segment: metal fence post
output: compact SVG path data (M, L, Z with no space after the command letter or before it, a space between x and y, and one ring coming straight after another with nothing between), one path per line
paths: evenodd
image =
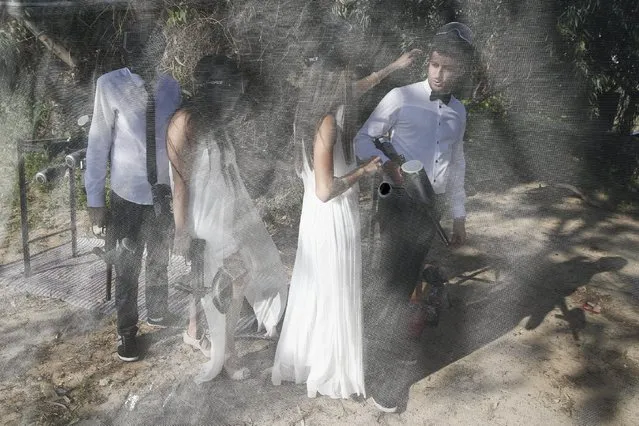
M22 148L22 142L18 141L17 147L18 159L18 175L20 199L21 223L21 231L23 251L24 269L24 273L25 277L29 277L31 274L30 255L29 248L29 241L27 199L27 187L25 175L25 160Z

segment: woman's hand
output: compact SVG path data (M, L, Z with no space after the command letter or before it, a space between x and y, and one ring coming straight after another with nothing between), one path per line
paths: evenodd
M366 175L370 175L374 174L380 170L381 166L381 158L377 156L374 156L367 162L362 165L362 169L363 171Z
M389 75L395 71L403 69L411 65L414 61L416 57L420 55L422 51L418 49L414 49L409 52L403 54L392 63L388 65L380 71L371 73L370 75L355 82L353 86L353 99L358 99L359 97L378 84Z
M420 49L414 49L410 51L403 54L397 59L392 64L394 68L398 70L406 68L413 64L414 60L423 53Z

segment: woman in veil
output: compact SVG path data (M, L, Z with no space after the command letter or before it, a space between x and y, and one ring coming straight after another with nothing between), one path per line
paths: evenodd
M245 296L255 312L259 328L265 329L267 336L274 336L286 303L287 285L288 278L277 250L243 184L235 159L233 133L241 124L245 103L242 96L244 80L234 61L224 56L204 56L194 69L195 94L176 112L169 124L167 142L174 183L174 214L176 229L175 250L186 256L194 250L203 250L204 293L194 294L190 307L189 325L183 336L184 342L199 349L210 358L195 381L201 382L213 379L223 369L233 379L241 380L249 376L249 370L241 365L236 355L234 333ZM202 307L208 326L210 343L198 326L198 303ZM223 283L232 281L232 297L225 295Z

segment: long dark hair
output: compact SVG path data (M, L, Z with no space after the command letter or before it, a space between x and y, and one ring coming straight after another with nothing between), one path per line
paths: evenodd
M336 114L340 105L344 105L344 120L342 130L342 144L345 158L347 163L351 163L354 157L352 142L354 135L355 119L356 115L355 106L352 101L352 84L351 73L348 68L336 68L328 65L322 60L318 60L305 71L299 99L295 116L295 132L294 136L297 152L305 156L298 159L298 170L303 161L308 161L310 167L313 167L313 142L317 131L324 118L329 114Z
M229 123L241 115L246 104L243 94L245 80L235 61L224 55L207 55L200 59L193 72L193 83L194 93L190 98L184 101L178 111L187 112L187 121L186 126L190 138L188 147L182 153L188 157L186 163L191 164L193 159L189 157L195 152L194 148L200 144L216 142L222 151L225 145L232 143L227 138ZM172 141L167 139L167 143L171 145Z
M235 61L225 55L207 55L200 59L193 72L193 81L194 93L192 97L183 103L181 109L189 113L191 128L195 137L207 134L225 125L239 114L244 104L244 100L242 95L244 82L244 78Z

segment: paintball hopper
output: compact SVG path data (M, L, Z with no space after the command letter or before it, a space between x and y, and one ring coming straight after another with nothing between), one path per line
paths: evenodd
M65 173L66 169L66 165L58 165L56 166L52 166L39 171L36 173L35 178L36 182L44 185L45 184L53 182L63 177Z
M433 206L435 195L434 191L422 164L419 160L411 160L402 164L401 169L405 182L405 189L412 198L417 200L429 207Z
M435 196L434 191L422 164L419 160L411 160L401 164L401 170L404 181L404 186L395 185L387 181L382 182L378 188L378 193L381 198L386 198L392 194L399 195L407 194L411 198L430 208L433 206Z

